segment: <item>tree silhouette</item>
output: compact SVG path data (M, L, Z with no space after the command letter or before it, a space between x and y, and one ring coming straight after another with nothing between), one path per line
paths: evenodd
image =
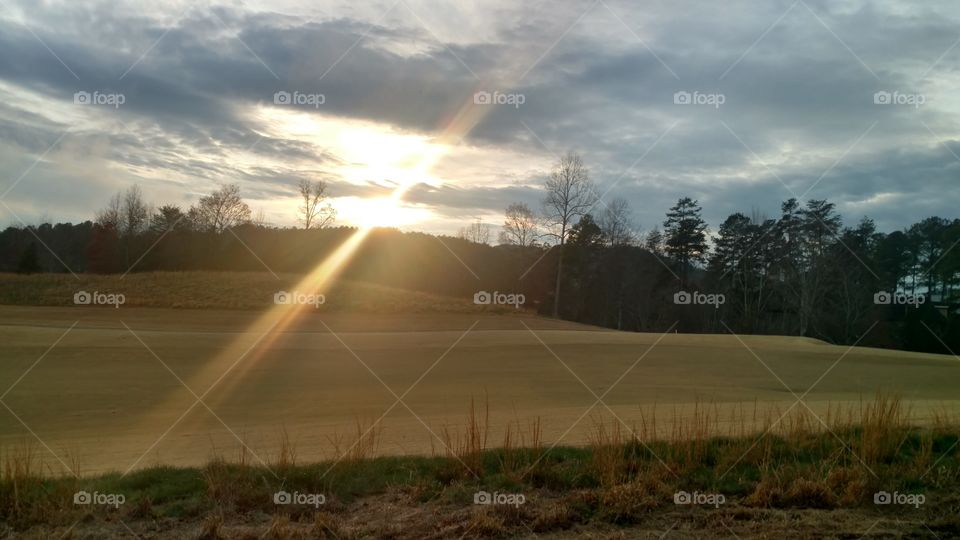
M596 202L597 198L581 156L569 151L560 161L546 182L545 187L547 192L543 203L545 220L553 229L552 234L558 241L557 273L553 303L553 316L557 317L559 313L563 265L563 251L570 229Z
M688 283L689 268L692 264L704 262L707 252L706 231L708 226L701 216L701 208L696 201L688 197L683 197L666 214L667 219L663 222L665 239L664 250L677 264L681 281L681 287L686 287Z

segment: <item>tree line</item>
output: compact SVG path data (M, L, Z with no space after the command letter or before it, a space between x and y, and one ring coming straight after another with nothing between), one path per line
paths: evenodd
M478 220L462 228L454 238L380 228L372 232L345 269L346 278L445 295L469 297L479 290L524 293L529 308L564 319L624 330L796 335L842 344L857 344L937 352L960 350L958 303L960 220L930 217L901 230L883 234L868 217L846 227L834 204L824 200L785 200L773 218L758 212L732 214L711 232L698 202L685 196L665 212L663 221L643 234L634 222L628 200L604 201L599 197L581 155L570 153L560 158L545 183L542 204L536 211L520 201L507 206L497 245L491 245L491 227ZM253 213L235 185L223 185L185 210L175 205L151 206L136 185L113 196L90 222L13 227L0 232L0 271L117 273L165 270L261 271L299 273L311 270L356 230L337 225L325 182L300 182L297 227L273 227Z
M518 202L507 207L500 240L504 244L536 248L541 241L550 248L556 273L550 305L554 316L624 330L661 331L674 323L679 331L696 332L793 335L818 338L833 343L871 345L948 353L960 349L960 248L960 219L929 217L901 231L881 233L871 219L865 217L852 226L845 226L833 203L826 200L785 200L775 217L737 212L726 218L712 235L698 201L683 196L666 212L662 224L642 235L634 224L627 200L599 201L581 157L570 152L560 160L544 187L546 193L539 213Z

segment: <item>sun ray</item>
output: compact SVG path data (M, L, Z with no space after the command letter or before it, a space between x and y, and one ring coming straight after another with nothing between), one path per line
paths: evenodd
M296 321L314 311L313 306L290 304L274 305L251 324L239 338L233 340L230 344L184 382L211 406L230 397L252 368L262 361L264 355ZM417 184L417 179L426 175L449 149L459 144L489 111L489 107L475 104L471 95L449 120L437 139L437 144L429 145L423 150L410 174L405 176L387 199L392 205L399 205L410 189ZM325 294L336 294L330 290L336 279L373 229L369 224L360 227L329 255L290 289L299 292L319 292ZM153 412L169 410L176 401L176 396L172 394L164 402L157 405ZM198 388L200 381L212 381L217 387ZM252 343L262 336L260 342L250 349ZM207 396L215 390L214 398ZM195 414L194 421L200 416Z

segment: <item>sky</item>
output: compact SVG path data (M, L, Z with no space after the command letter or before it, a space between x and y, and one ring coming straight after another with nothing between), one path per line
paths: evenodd
M713 230L731 212L776 216L783 199L832 200L848 226L869 215L886 232L930 216L959 217L960 12L952 2L772 0L714 2L597 0L562 2L301 1L167 2L0 0L0 225L87 220L117 191L138 184L151 203L187 206L224 183L237 183L249 205L276 226L295 224L297 181L327 180L340 225L393 225L404 229L450 234L477 218L497 227L508 204L519 201L539 209L543 183L559 156L571 150L581 154L602 199L595 212L617 196L629 201L635 227L643 232L662 223L665 211L682 196L698 199ZM386 200L398 187L406 191L399 205Z

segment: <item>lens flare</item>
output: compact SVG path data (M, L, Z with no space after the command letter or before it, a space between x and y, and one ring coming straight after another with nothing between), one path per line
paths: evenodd
M250 371L262 361L265 354L295 322L315 311L312 305L280 304L272 307L254 321L242 334L195 373L183 381L208 407L221 402L231 396ZM398 205L413 186L430 171L448 149L460 143L463 139L492 108L475 103L472 94L448 121L437 140L437 144L426 147L411 171L386 200L393 205ZM330 288L374 227L368 224L361 227L289 290L304 293L336 294ZM141 459L151 452L163 438L187 417L199 403L194 403L144 454ZM155 407L149 417L170 409L178 400L172 393L166 400ZM212 381L203 389L199 388L202 381ZM192 422L197 422L202 414L193 415ZM127 471L133 470L141 460L137 460ZM209 395L215 390L217 394L212 399Z

